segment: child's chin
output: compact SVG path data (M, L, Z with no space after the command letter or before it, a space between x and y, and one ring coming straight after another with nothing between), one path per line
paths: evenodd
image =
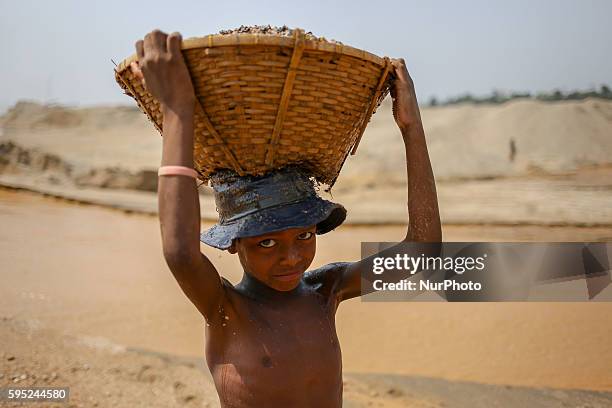
M296 288L299 285L300 279L298 279L294 281L284 282L274 282L274 284L273 285L269 285L272 289L283 292L287 292L292 290Z

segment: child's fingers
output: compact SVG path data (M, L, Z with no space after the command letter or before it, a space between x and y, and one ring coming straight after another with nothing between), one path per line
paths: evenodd
M132 61L129 66L130 70L131 71L133 75L140 79L144 76L143 75L139 65L139 62L137 61Z
M166 46L167 34L157 29L145 35L144 42L144 49L146 53L150 53L154 55L158 55L167 51Z
M397 78L403 81L410 82L411 80L410 76L407 70L404 59L400 58L401 59L392 59L391 61L392 65L394 68L395 74Z
M138 79L140 79L142 85L146 90L146 84L143 73L142 72L137 61L134 61L130 63L130 69L134 76Z
M400 78L400 72L399 74L400 69L399 68L399 64L397 60L396 59L392 59L391 61L393 78L394 80Z
M406 68L405 63L403 59L392 59L391 62L397 74L401 73L406 70Z
M137 61L134 61L130 63L130 68L131 72L138 78L142 80L143 76L142 72Z
M139 62L140 60L141 62L144 58L144 44L143 40L138 40L135 44L136 51Z
M167 49L169 53L173 56L178 56L181 54L181 50L182 38L181 34L177 32L172 32L167 38Z

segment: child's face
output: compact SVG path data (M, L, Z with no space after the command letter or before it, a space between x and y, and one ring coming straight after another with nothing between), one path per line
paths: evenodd
M314 257L316 249L316 225L308 227L289 229L254 237L236 239L229 249L229 253L238 253L242 265L245 271L261 282L278 291L288 291L297 287L303 274L310 265Z

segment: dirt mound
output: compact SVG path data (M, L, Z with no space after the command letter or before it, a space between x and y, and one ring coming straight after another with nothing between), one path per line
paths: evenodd
M281 27L266 25L259 25L249 26L241 25L240 27L233 29L222 30L218 33L223 35L242 34L257 34L276 35L288 37L293 36L294 30L285 25ZM334 40L329 40L323 37L318 37L309 31L304 33L307 40L323 41L341 45L341 42Z
M32 102L18 102L15 106L8 111L3 119L3 127L15 127L28 129L46 127L57 127L62 128L78 126L82 123L82 118L72 109L64 107L51 105L47 106Z
M127 189L156 192L158 179L157 172L153 170L142 170L132 173L120 168L115 167L113 168L91 169L88 173L80 175L74 179L75 185L93 187L117 189Z
M586 167L606 166L612 163L612 101L589 99L582 101L548 103L528 100L518 100L500 105L462 105L421 109L434 174L438 180L481 179L546 174L562 174ZM360 144L356 156L350 156L343 169L335 189L345 189L392 186L405 183L405 158L403 140L392 118L390 99L386 99L379 108L368 127Z
M0 143L0 173L32 173L43 174L52 179L58 181L58 177L65 180L69 178L73 170L71 165L62 160L59 156L43 152L37 149L25 149L12 142L8 142Z
M25 131L35 129L68 129L77 127L84 128L89 126L97 128L113 127L122 124L132 124L133 120L139 118L139 110L135 107L110 107L76 108L58 105L47 105L29 101L20 101L6 112L0 120L0 125L6 130L18 130Z
M0 174L6 173L17 174L35 175L53 184L60 184L75 185L81 187L92 187L118 189L128 189L157 192L157 175L155 171L146 169L133 172L117 167L93 168L86 170L80 169L67 162L57 155L47 153L38 149L27 149L9 141L0 144Z
M146 169L156 168L161 154L161 139L152 126L136 108L128 107L117 107L73 108L50 106L21 101L0 118L0 143L12 142L27 150L35 149L60 157L65 161L81 169L117 167L134 172Z
M19 321L3 317L0 321L0 335L6 345L0 353L3 381L17 387L70 387L69 404L55 404L51 406L92 407L219 407L218 399L212 383L194 361L171 360L162 355L125 350L123 346L114 344L103 338L68 335L43 326L36 320ZM6 406L26 406L17 403Z
M534 174L563 174L587 167L612 165L612 101L588 99L583 101L570 101L549 103L529 100L517 100L501 105L461 105L421 109L434 173L438 180L477 179L522 176ZM115 168L102 176L99 170L86 177L91 182L106 185L126 185L122 182L110 182L122 171L133 174L141 171L154 169L160 164L162 139L147 118L134 107L106 107L75 109L20 102L1 118L0 142L11 141L28 150L37 149L59 157L67 163L86 170ZM356 155L349 157L334 188L336 191L399 186L405 183L405 159L403 142L392 116L389 98L379 108L368 127ZM133 182L138 185L149 183Z

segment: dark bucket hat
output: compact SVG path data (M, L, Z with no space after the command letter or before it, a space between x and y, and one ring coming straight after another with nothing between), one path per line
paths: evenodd
M346 219L346 209L341 205L320 198L315 191L314 181L304 171L297 167L289 167L260 177L250 176L241 177L230 171L223 170L211 176L210 181L214 192L216 205L219 216L219 223L201 234L200 241L219 249L228 249L235 238L251 237L292 228L306 227L315 224L317 234L324 234L338 227Z

